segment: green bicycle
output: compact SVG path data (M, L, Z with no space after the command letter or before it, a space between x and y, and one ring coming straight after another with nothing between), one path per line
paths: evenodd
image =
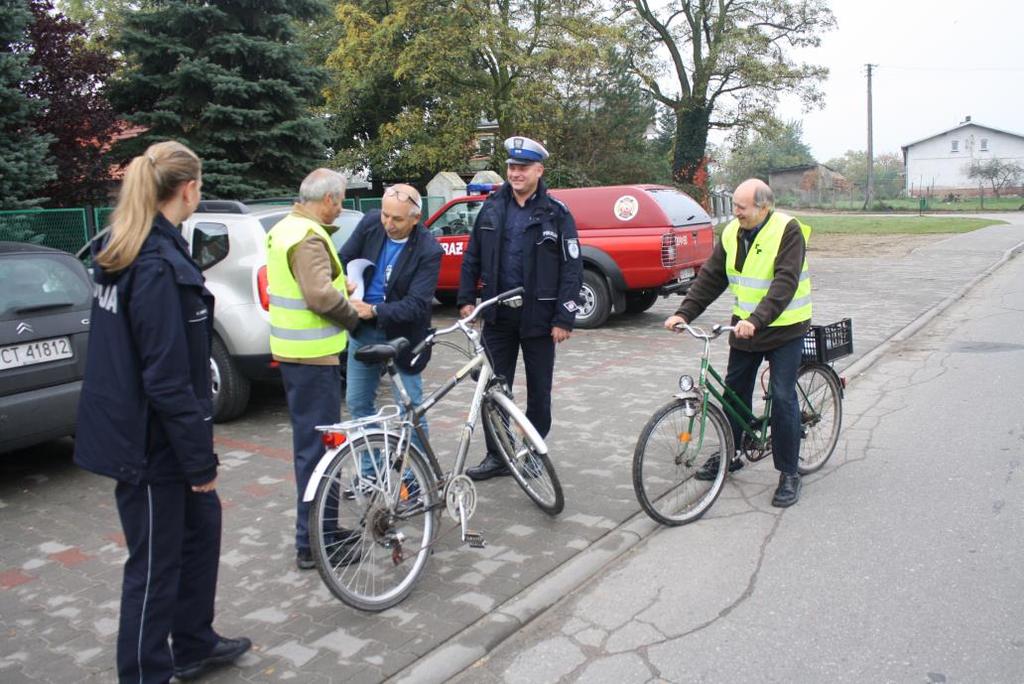
M711 343L732 327L715 325L710 332L684 324L679 327L704 343L698 381L685 374L679 378L679 391L670 402L659 408L642 429L634 453L632 471L634 491L645 512L658 523L671 526L683 525L699 519L712 505L723 489L731 458L722 456L738 452L753 463L771 454L771 421L772 399L767 380L767 366L761 377L764 405L763 412L758 416L732 392L710 362ZM823 467L834 451L841 428L844 382L830 364L834 360L852 352L852 324L850 318L825 326L813 326L804 339L803 359L797 377L797 388L801 419L801 443L798 469L801 474L813 473ZM714 479L702 480L695 476L712 459L718 460ZM743 426L741 442L737 450L727 416Z

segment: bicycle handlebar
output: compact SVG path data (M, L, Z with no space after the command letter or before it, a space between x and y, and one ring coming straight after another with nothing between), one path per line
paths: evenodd
M674 330L683 330L687 332L697 339L708 340L713 340L725 333L735 330L735 326L715 324L709 333L705 332L702 328L691 326L686 323L680 323L673 326Z
M412 350L411 356L414 361L429 345L433 344L434 338L445 335L470 325L477 319L481 312L497 304L506 302L525 293L525 287L521 286L499 294L494 297L479 304L470 315L465 318L456 320L451 326L432 332Z

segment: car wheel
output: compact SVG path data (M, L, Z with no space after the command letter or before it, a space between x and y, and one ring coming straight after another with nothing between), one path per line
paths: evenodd
M603 276L595 271L586 269L583 275L583 281L580 293L582 305L577 313L575 321L575 327L583 329L590 329L599 327L605 322L611 312L611 299L608 287Z
M636 314L644 312L651 308L658 299L658 291L653 290L641 290L627 291L625 294L626 305L625 310L628 313Z
M238 369L219 337L214 336L211 349L211 384L213 397L214 421L219 423L233 420L243 413L249 401L250 389L250 382Z

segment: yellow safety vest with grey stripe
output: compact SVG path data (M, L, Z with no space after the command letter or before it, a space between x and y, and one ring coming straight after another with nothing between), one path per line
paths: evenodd
M289 250L312 233L321 238L327 244L333 270L339 273L331 283L344 297L348 298L344 270L328 234L317 222L292 213L272 227L267 237L267 256L270 324L270 344L272 353L277 356L297 359L314 358L337 354L346 348L347 332L334 322L310 310L303 297L297 281L291 271L288 258Z
M767 293L774 278L774 267L785 228L794 218L776 210L758 233L750 247L741 272L735 269L740 227L738 221L734 219L725 228L722 235L723 246L726 253L726 271L730 289L735 297L732 313L742 319L747 319ZM811 285L807 259L805 255L796 290L789 306L768 326L785 326L809 320L812 314ZM799 221L805 242L809 244L811 227Z

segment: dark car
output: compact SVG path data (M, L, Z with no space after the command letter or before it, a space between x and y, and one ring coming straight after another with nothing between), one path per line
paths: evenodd
M61 251L30 244L0 242L0 453L74 434L77 409L86 359L92 289L92 284L83 265L71 255Z

